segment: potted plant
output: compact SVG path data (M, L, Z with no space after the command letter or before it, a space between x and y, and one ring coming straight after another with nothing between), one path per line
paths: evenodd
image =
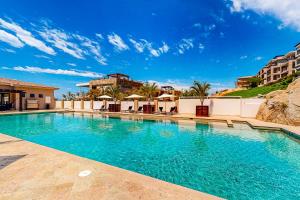
M196 106L196 116L203 116L208 117L209 113L209 108L208 106L204 106L204 102L205 98L208 94L208 92L210 88L210 84L206 82L204 82L194 81L193 86L192 85L191 90L196 94L194 95L199 96L201 104L201 106Z

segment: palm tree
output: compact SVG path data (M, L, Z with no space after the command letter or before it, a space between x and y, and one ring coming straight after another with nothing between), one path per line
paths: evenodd
M86 95L89 99L90 100L96 100L98 96L99 97L101 94L102 96L101 90L99 89L90 89Z
M68 94L63 94L62 96L64 100L70 101L71 100L75 100L75 94L74 94L69 91L69 92L66 93Z
M121 94L120 87L116 86L108 86L110 87L106 88L104 93L112 97L116 105L117 100L120 98Z
M150 102L153 97L153 96L156 92L158 87L156 83L150 83L146 82L140 89L141 93L145 96L146 96L148 100L148 104L150 104Z
M194 81L193 86L192 85L191 90L198 96L199 96L201 102L201 106L203 106L204 100L206 95L207 97L208 93L208 92L211 87L209 83L205 82Z

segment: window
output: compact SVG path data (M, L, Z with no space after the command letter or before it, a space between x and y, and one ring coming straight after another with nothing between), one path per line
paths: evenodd
M30 98L35 98L35 94L30 94Z
M25 97L24 98L26 97L26 93L21 93L21 97Z
M39 98L43 98L43 94L39 94Z

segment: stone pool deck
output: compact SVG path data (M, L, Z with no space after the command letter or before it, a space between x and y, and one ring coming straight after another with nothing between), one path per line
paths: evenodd
M136 173L70 154L2 134L0 134L0 200L9 199L73 199L120 199L125 200L130 199L191 199L220 199L214 196L169 183ZM109 115L126 116L160 119L173 119L215 121L222 121L230 127L234 126L235 122L246 123L255 128L281 130L300 137L300 126L290 126L260 121L255 119L244 118L229 116L197 117L187 114L181 114L169 116L161 115L125 114L104 113ZM0 112L0 115L15 114L40 113L47 112L50 110L42 110L38 111L8 112ZM78 177L79 173L86 170L92 171L90 175L83 177ZM76 111L79 113L94 113L91 111ZM51 112L64 112L67 110L51 110Z

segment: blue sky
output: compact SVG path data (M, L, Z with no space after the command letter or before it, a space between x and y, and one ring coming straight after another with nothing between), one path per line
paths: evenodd
M74 84L97 78L109 73L119 72L128 74L135 80L156 82L160 85L172 85L178 88L188 88L194 80L211 82L213 90L217 90L234 87L234 82L238 76L242 76L255 74L270 59L276 55L285 53L293 49L295 44L300 41L300 7L296 0L287 0L283 1L273 0L219 0L209 1L201 0L143 1L139 0L99 1L94 0L84 1L75 0L71 1L46 0L42 1L35 0L27 1L10 0L1 2L0 11L0 71L1 77L11 78L56 86L61 88L55 95L59 96L67 91L80 91Z

